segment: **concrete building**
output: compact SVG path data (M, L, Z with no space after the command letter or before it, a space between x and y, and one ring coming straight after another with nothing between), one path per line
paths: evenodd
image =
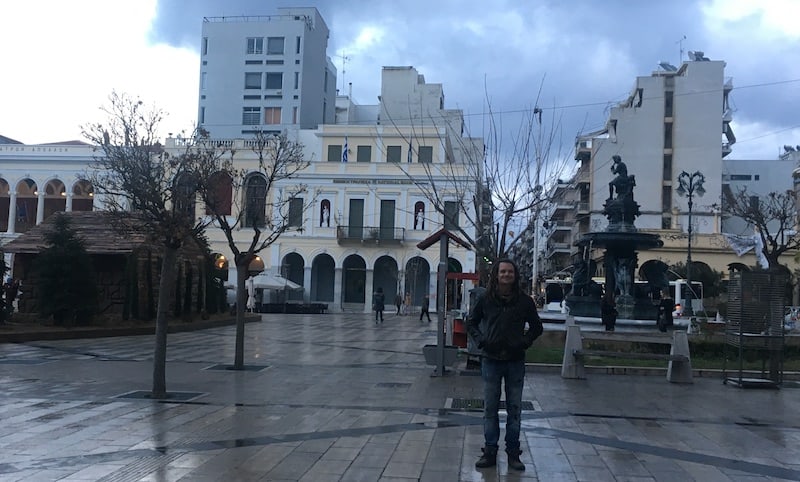
M612 156L619 155L627 166L628 174L635 176L634 196L642 212L634 223L640 231L659 234L664 243L662 248L639 253L639 266L651 259L659 259L669 264L686 263L688 238L688 198L677 195L678 177L683 171L690 173L700 171L705 177L703 197L694 194L692 213L692 262L704 262L715 270L727 273L728 264L735 261L755 266L756 260L752 252L738 259L720 233L727 232L742 234L745 228L741 220L723 219L720 208L723 204L723 193L744 187L759 193L791 189L792 162L783 159L767 161L734 161L725 159L736 140L730 125L732 117L727 98L733 87L732 79L725 77L725 61L710 60L700 52L690 52L690 58L679 67L664 63L649 76L637 77L628 99L611 108L605 128L578 136L575 147L575 158L579 165L576 173L566 186L559 186L556 192L572 190L571 194L560 193L558 199L570 199L571 208L558 201L551 218L554 225L567 224L572 228L551 230L545 254L548 274L559 271L584 256L573 243L584 233L604 230L608 223L603 211L605 201L610 197L609 184L614 175L610 170ZM568 261L562 249L565 245L570 245ZM603 253L596 252L591 255L596 259Z
M334 122L336 101L336 70L327 54L329 30L316 8L280 8L277 15L261 16L204 17L202 31L198 124L206 129L213 137L226 138L248 137L258 130L278 133L288 130L316 128L320 124Z
M474 174L481 164L483 153L482 139L462 137L463 117L461 110L444 109L443 85L429 83L412 67L383 67L380 105L360 106L344 95L338 99L340 124L321 124L314 129L302 129L293 134L304 147L305 157L311 164L296 177L276 186L267 196L280 196L284 190L303 188L302 202L306 212L294 228L284 234L266 251L261 254L268 272L281 275L303 287L303 291L289 297L298 301L328 303L330 311L371 311L371 294L380 286L385 292L388 310L396 293L410 294L412 305L419 306L424 296L436 296L439 249L419 250L417 244L442 228L463 226L474 239L474 227L469 226L463 205L469 206L476 187ZM258 176L255 154L246 148L246 139L215 139L215 142L235 148L235 165ZM475 266L475 253L452 245L448 262L448 271L471 273ZM448 307L462 307L470 284L448 283ZM213 250L228 257L232 255L221 231L209 228L208 235ZM240 246L252 239L252 228L243 227L235 232ZM426 194L435 191L441 202L439 210ZM167 139L166 148L176 147L178 139Z

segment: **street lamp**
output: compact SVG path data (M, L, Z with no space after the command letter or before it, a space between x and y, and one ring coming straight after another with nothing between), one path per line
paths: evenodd
M687 285L687 290L684 302L684 307L683 312L688 316L693 316L693 311L691 301L693 294L691 271L692 263L691 253L692 239L692 214L693 200L694 194L701 198L705 192L703 185L705 177L701 172L697 171L691 174L682 171L677 180L679 185L676 191L678 195L687 197L688 203L688 242L686 271Z

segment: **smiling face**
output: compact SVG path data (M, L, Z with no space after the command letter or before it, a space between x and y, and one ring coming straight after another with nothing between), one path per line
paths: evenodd
M504 293L508 293L513 285L516 278L516 271L513 264L506 262L501 262L498 267L497 278L497 282L499 290Z

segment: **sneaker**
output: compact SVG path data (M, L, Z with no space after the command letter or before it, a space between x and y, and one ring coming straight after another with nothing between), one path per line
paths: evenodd
M525 471L525 465L521 462L520 457L521 451L517 449L516 453L510 452L508 454L508 466L512 469L518 471Z
M476 461L475 466L477 468L485 468L492 467L496 465L496 461L497 449L492 449L482 448L483 455Z

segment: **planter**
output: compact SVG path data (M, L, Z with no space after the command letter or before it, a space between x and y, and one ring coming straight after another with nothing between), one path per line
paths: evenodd
M423 348L423 353L427 364L435 366L438 365L438 358L437 353L438 349L438 345L425 345ZM459 347L452 345L444 345L444 365L449 366L453 365L457 359Z

